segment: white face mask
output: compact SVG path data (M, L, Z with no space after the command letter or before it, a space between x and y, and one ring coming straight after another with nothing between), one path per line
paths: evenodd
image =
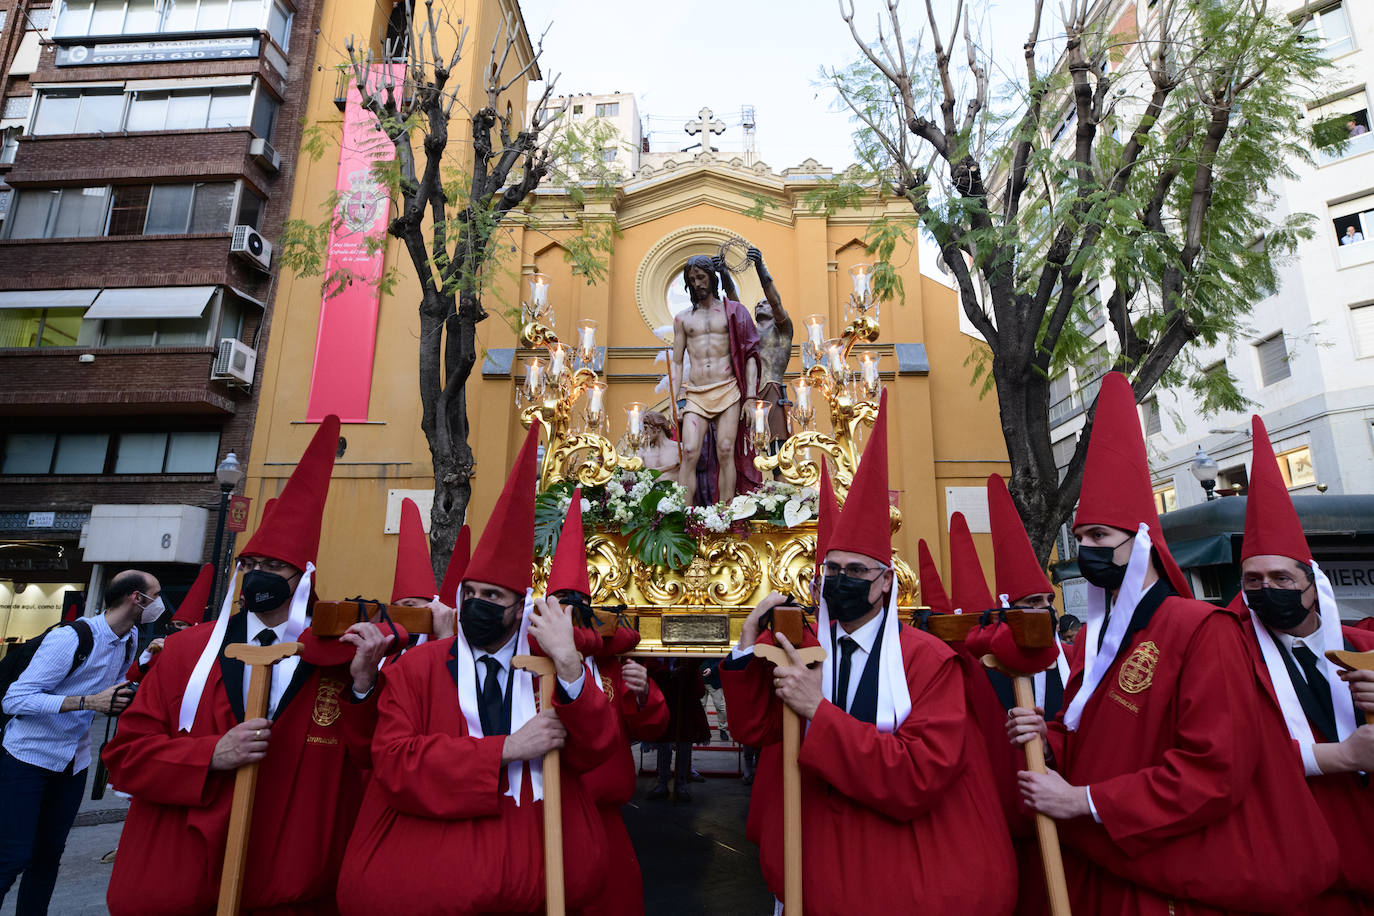
M165 606L160 596L141 608L140 624L151 624L161 617L165 610Z

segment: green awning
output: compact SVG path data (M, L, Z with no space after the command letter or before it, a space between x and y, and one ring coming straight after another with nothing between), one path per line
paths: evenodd
M1179 567L1185 569L1204 566L1231 565L1235 558L1232 545L1232 537L1228 534L1218 534L1210 536L1169 543L1170 551Z

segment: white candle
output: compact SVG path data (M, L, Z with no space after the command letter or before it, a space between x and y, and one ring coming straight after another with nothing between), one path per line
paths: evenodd
M809 379L798 379L796 387L796 405L798 410L803 414L807 413L812 409L811 398L811 384Z
M844 356L843 345L840 341L833 341L827 345L826 351L829 368L836 381L840 381L847 372L847 367Z
M544 386L543 381L544 363L535 357L526 363L526 369L525 388L526 394L533 398L542 395Z
M565 366L567 354L565 347L560 343L554 347L550 355L549 368L549 374L550 378L556 381L561 377Z
M639 436L642 432L642 428L643 410L645 405L641 402L633 402L626 406L627 418L627 429L630 435Z
M602 413L604 396L606 389L606 384L599 382L590 385L587 390L588 404L588 413L593 416L598 416Z
M859 264L850 269L854 294L856 298L863 299L869 294L870 284L871 265Z
M879 376L879 360L877 356L873 354L865 354L861 357L862 369L862 376L864 384L871 390L877 387Z
M531 289L531 301L533 306L537 309L546 305L547 301L549 286L549 280L547 276L542 274L534 274L531 279L530 283Z
M578 323L579 347L585 359L590 359L595 350L595 340L597 324L594 320L584 319Z
M821 348L824 342L824 329L825 319L819 315L812 315L807 319L806 324L808 331L808 338L813 347L818 350Z
M755 433L766 434L768 431L768 417L771 406L770 402L760 399L753 402L754 414L754 421L753 428Z

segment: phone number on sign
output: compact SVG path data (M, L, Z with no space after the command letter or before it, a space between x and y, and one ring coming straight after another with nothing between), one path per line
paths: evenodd
M216 59L243 57L251 58L256 55L248 51L236 51L227 49L223 51L168 51L133 53L120 53L116 54L100 53L92 56L91 61L105 63L121 63Z

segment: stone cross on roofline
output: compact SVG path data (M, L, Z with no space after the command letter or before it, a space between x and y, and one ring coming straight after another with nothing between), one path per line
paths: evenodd
M714 118L713 111L708 107L703 107L699 112L697 120L688 121L685 126L685 131L690 135L701 135L700 145L704 151L710 152L714 151L710 141L710 134L722 134L726 128L724 122Z

